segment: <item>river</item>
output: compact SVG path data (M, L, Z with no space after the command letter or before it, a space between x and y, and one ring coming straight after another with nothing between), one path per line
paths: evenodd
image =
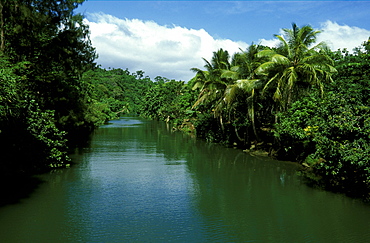
M172 132L165 123L145 120L134 117L124 117L101 127L94 133L88 146L77 150L71 156L75 164L70 168L41 175L36 178L43 181L26 197L15 203L5 205L0 208L0 243L27 242L169 242L365 242L370 242L370 207L357 200L306 186L296 174L297 164L251 156L239 150L228 148L198 140L180 132Z

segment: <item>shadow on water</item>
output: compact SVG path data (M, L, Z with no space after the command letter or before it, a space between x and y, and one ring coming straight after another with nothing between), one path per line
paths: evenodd
M33 164L37 164L37 161L30 159L26 154L22 154L15 156L14 153L7 156L4 155L0 157L0 161L9 161L0 165L0 207L19 203L23 200L29 198L45 181L39 177L44 173L52 173L59 170L64 170L60 169L50 171L46 170L40 171L34 171ZM83 153L84 149L90 147L91 138L95 132L86 130L79 132L72 132L67 138L71 140L68 145L70 154L78 152L79 153ZM69 164L75 165L72 160ZM28 171L28 173L24 172L18 172L21 171Z
M43 182L42 180L36 177L32 176L11 176L13 177L7 176L1 176L0 183L0 190L1 194L0 201L0 207L6 206L6 205L19 203L23 199L29 198L31 195Z
M9 173L12 171L16 171L19 169L15 165L19 164L20 165L24 164L24 160L25 161L31 162L25 156L21 155L16 160L22 162L15 162L13 158L3 157L2 156L0 160L12 160L12 162L4 165L0 168L0 208L8 205L20 203L23 200L31 197L34 192L45 182L36 175ZM91 145L91 139L95 132L93 131L82 131L80 132L75 132L70 134L69 138L72 142L68 143L69 149L69 153L83 154ZM112 127L121 126L118 120L113 120L101 127ZM132 119L132 120L129 119L125 124L125 126L134 126L142 122L137 120ZM74 165L73 160L70 164Z

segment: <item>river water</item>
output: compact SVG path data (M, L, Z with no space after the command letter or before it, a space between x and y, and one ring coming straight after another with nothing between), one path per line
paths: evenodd
M77 151L71 156L76 164L69 169L62 170L38 176L43 182L27 197L15 203L0 207L0 242L169 242L360 242L370 242L370 206L344 196L307 187L296 174L297 167L294 163L284 162L247 155L241 151L197 140L179 132L171 132L165 123L144 120L132 117L126 117L103 126L95 132L89 145Z

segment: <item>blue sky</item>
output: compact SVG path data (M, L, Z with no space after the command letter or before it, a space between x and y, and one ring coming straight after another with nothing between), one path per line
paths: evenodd
M240 48L244 49L253 42L268 45L277 44L273 34L280 34L282 28L290 28L293 21L300 26L308 24L317 29L324 30L317 40L327 42L332 49L345 48L351 50L370 37L370 1L104 1L88 0L76 10L86 15L86 23L90 25L92 43L96 48L99 55L98 63L104 67L127 68L132 72L142 70L152 78L160 76L178 80L188 80L194 75L188 70L193 67L203 68L202 56L209 60L213 52L220 48L226 49L232 54Z

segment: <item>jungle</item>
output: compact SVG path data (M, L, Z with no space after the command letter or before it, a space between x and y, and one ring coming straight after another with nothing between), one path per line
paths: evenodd
M84 1L0 1L0 148L0 169L3 175L18 175L25 176L72 165L67 153L99 126L124 114L133 114L147 118L161 120L171 124L173 130L185 132L212 143L219 143L240 149L259 156L270 156L280 160L289 160L302 164L302 175L310 185L345 193L350 196L370 200L370 79L370 38L353 50L330 50L324 42L316 43L316 36L321 32L308 25L299 26L293 23L290 29L283 29L283 34L274 36L280 41L279 46L273 48L253 43L245 50L232 54L223 49L215 50L211 60L204 59L204 69L189 67L194 73L194 78L184 81L172 80L159 76L152 79L142 70L105 69L96 64L97 54L89 38L89 27L84 24L82 15L72 12Z

